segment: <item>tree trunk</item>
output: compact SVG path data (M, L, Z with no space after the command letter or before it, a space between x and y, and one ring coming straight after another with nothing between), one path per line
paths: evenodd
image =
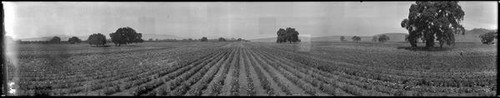
M434 42L434 37L429 37L431 38L426 38L426 43L425 41L426 44L427 49L428 48L433 47L435 43Z
M442 47L444 43L445 42L441 40L440 42L439 40L440 48L442 48Z

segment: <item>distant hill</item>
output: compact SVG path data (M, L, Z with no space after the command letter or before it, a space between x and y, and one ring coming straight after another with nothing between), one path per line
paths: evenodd
M154 39L160 39L158 40L167 39L174 39L181 40L185 38L173 35L161 34L143 34L142 37L143 40L147 40L151 38Z
M148 40L149 38L158 39L179 39L177 40L183 39L183 37L179 37L174 35L158 34L143 34L142 37L143 40ZM44 37L28 38L22 38L19 40L26 41L47 41L54 37L55 36L42 36ZM74 36L64 35L54 35L61 38L61 41L65 41ZM83 40L88 40L86 39L90 36L75 36ZM110 39L110 36L107 34L105 34L106 38L109 39Z
M305 42L305 41L309 41L310 40L312 42L340 42L340 37L342 36L331 36L317 37L313 37L309 38L308 36L306 39L306 36L300 36L299 34L299 39L300 39ZM276 37L271 37L269 38L264 38L250 39L250 41L255 42L276 42ZM361 41L371 41L372 37L373 36L359 36L361 37ZM354 36L343 36L345 37L347 41L352 41L352 39L350 39Z
M26 41L48 41L54 37L55 36L44 36L44 37L28 38L22 38L19 40ZM70 38L74 36L62 35L54 35L60 37L61 39L61 41L66 41ZM82 40L86 40L88 37L89 36L75 36Z
M490 32L495 32L498 30L491 30L480 28L473 28L475 29L465 31L464 35L460 34L455 34L455 41L458 42L479 42L481 41L479 37L479 35L484 34ZM404 42L405 40L406 35L409 35L406 33L382 33L384 34L388 36L389 36L390 40L387 41L389 42ZM310 40L314 42L340 42L340 37L342 36L325 36L323 37L312 37ZM263 38L253 39L249 39L253 42L274 42L276 41L276 37L271 37L267 38ZM361 41L359 42L368 42L372 41L373 36L359 36L361 37ZM352 41L352 39L350 39L354 36L344 36L347 41ZM305 39L302 37L305 37L299 35L299 39ZM377 34L376 36L383 35L381 34Z
M481 41L479 37L479 35L480 35L490 32L497 32L497 30L490 30L482 28L475 28L471 30L466 30L464 34L465 35L460 34L456 34L455 37L455 41L458 42L479 42Z
M390 40L387 40L387 42L405 42L405 37L410 34L404 33L385 33L383 34L378 34L374 36L386 35L388 36Z

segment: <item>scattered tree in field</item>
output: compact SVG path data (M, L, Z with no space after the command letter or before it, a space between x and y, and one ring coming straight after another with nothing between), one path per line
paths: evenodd
M86 40L88 41L90 45L103 46L106 44L106 38L103 34L99 33L95 34L90 35L88 39Z
M287 27L286 29L280 28L277 32L277 36L278 34L277 41L275 42L279 43L288 42L290 43L295 42L300 42L300 39L298 38L299 32L294 29L296 28Z
M241 38L236 39L239 41L240 41L244 40Z
M137 33L133 28L127 27L121 27L123 28L119 28L115 33L111 33L110 36L112 41L115 45L116 46L120 46L122 44L128 44L132 43L143 42L142 38L142 34L141 33Z
M353 41L357 42L361 40L361 38L357 36L353 36L352 39Z
M81 39L80 39L77 37L74 36L70 38L69 37L68 41L70 44L81 43Z
M459 23L464 19L465 14L460 5L458 5L458 1L417 1L416 4L411 4L409 11L409 15L407 19L405 19L401 22L401 26L409 31L409 35L408 39L412 47L417 47L417 39L421 38L425 39L425 43L428 48L434 46L434 40L437 39L440 43L440 48L445 43L448 45L453 45L455 41L454 34L460 33L464 34L465 30L463 26Z
M150 42L154 40L151 38L147 40L150 41Z
M378 40L378 36L373 36L372 40L373 42L377 42Z
M286 37L286 33L284 29L282 28L280 28L277 32L278 38L277 36L277 41L275 42L279 43L286 42L285 35Z
M203 37L199 40L203 42L208 41L207 37Z
M340 39L341 41L345 41L345 37L343 36L341 36Z
M388 40L390 40L390 38L386 35L380 35L378 39L379 42L384 42Z
M493 40L497 37L497 32L490 32L483 34L479 36L481 38L481 42L484 44L491 44Z
M60 43L61 39L60 37L56 36L55 36L49 40L49 43Z
M226 41L226 39L222 37L221 37L217 40L222 41Z

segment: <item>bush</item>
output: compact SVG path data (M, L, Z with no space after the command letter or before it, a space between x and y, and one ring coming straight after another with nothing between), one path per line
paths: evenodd
M81 43L81 39L80 39L77 37L74 36L70 38L69 37L68 41L70 44Z
M357 36L353 36L352 39L353 41L357 42L361 40L361 38Z
M226 41L226 39L221 37L217 40L222 41Z
M490 33L486 33L479 36L481 38L481 42L484 44L491 44L493 41L497 36L497 32L488 32Z
M60 37L56 36L55 36L48 42L51 43L60 43L61 39Z
M103 46L106 44L106 38L103 34L99 33L95 34L90 35L88 39L86 40L88 41L90 45Z
M203 42L204 42L208 41L207 37L203 37L199 40Z
M390 38L386 35L381 35L380 37L379 35L378 41L380 42L384 42L388 40L390 40Z

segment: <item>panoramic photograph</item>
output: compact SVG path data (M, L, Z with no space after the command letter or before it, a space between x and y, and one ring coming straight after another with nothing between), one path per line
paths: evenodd
M497 57L498 1L416 1L380 2L358 1L328 2L24 2L2 1L4 26L2 41L2 96L460 96L497 97Z

